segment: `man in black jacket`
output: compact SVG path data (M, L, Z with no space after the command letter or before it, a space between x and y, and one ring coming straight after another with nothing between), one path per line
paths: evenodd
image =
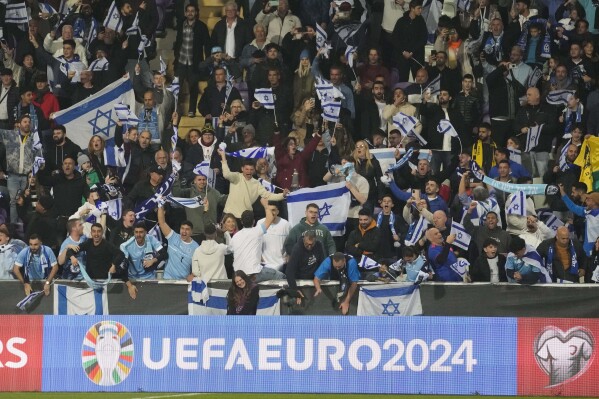
M19 90L16 85L16 83L13 79L13 73L11 69L3 68L0 71L0 78L1 82L0 91L0 129L7 130L12 130L14 127L14 121L11 125L11 113L20 100Z
M290 288L297 289L296 279L304 279L313 280L315 271L325 258L324 248L321 242L316 239L315 231L308 230L304 234L301 242L298 241L294 246L285 270L285 274Z
M470 267L470 271L469 271L472 282L489 282L494 283L503 282L507 282L507 277L505 269L506 258L505 255L498 253L497 243L494 239L489 237L483 243L482 255L478 257L474 263Z
M561 282L561 280L578 283L580 277L585 277L585 254L579 240L571 240L568 227L562 226L557 229L555 238L546 239L537 247L537 251L545 261L545 265L550 271L553 277L553 281Z
M185 19L180 20L177 27L177 36L173 48L175 56L174 66L176 75L180 80L180 85L186 82L188 86L190 95L189 108L188 116L195 116L195 108L197 103L199 92L198 83L200 79L200 74L199 65L204 59L210 55L210 41L208 29L205 23L198 19L198 11L197 4L191 3L185 7Z
M399 82L407 82L411 70L413 76L415 76L417 71L424 63L424 49L427 42L428 32L425 21L421 15L422 11L422 0L412 0L409 5L409 12L404 14L397 22L392 33L393 42L395 45L395 57L399 71Z
M43 147L43 154L45 161L45 168L39 173L49 174L56 170L60 169L65 158L69 157L75 159L82 150L79 146L66 137L66 129L63 125L58 125L53 128L51 140L47 139L42 141Z
M244 46L250 42L252 37L252 29L246 21L238 16L237 4L233 1L228 1L225 6L225 15L221 20L216 23L212 32L211 41L213 46L218 46L222 48L228 57L236 59L240 57ZM233 34L234 38L234 46L227 46L227 34ZM228 33L228 28L233 28L233 33Z
M373 82L372 91L372 96L365 101L363 111L361 118L361 131L360 133L362 138L367 139L371 142L373 133L387 125L386 121L383 120L382 115L382 109L386 106L385 95L385 84L380 81Z

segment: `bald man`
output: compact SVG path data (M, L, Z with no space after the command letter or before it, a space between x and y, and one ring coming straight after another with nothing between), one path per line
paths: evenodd
M537 251L545 261L546 268L551 271L554 282L568 281L576 283L584 279L585 273L585 255L581 244L577 239L572 240L567 226L562 226L557 229L555 237L545 240L537 247Z
M463 278L455 271L457 264L457 259L451 248L451 244L455 241L455 235L449 235L445 241L443 236L437 227L431 227L425 234L426 238L430 243L427 252L427 257L435 273L435 281L452 282L463 282Z
M533 177L542 177L547 170L547 163L549 159L549 155L557 124L557 115L553 109L545 104L541 104L540 99L540 93L537 88L531 87L526 91L526 105L520 108L516 115L514 126L517 136L524 145L522 161L525 167L527 163L531 164L529 170L533 173ZM542 125L540 132L537 132L538 127Z

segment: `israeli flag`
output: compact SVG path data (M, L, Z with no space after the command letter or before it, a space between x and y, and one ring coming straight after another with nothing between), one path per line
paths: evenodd
M250 147L252 148L242 149L238 151L231 152L227 152L226 154L233 157L238 157L254 159L265 158L271 153L270 148L272 147Z
M160 68L159 70L160 74L164 75L166 74L167 66L166 62L163 59L161 55L159 59L160 64Z
M120 220L122 216L122 199L118 197L117 199L105 201L101 201L96 204L97 209L101 211L107 210L106 212L112 219L116 220Z
M187 291L191 293L191 298L194 303L206 303L210 297L209 293L210 289L207 286L206 282L200 277L194 277L189 286Z
M461 257L457 258L457 262L453 263L455 264L450 265L450 268L463 278L467 276L469 269L470 263L465 259Z
M34 177L37 173L45 163L45 159L42 157L36 156L34 160L34 162L32 166L32 174Z
M455 235L455 239L453 243L456 246L465 250L468 250L471 239L471 235L467 233L464 227L459 223L455 221L452 221L451 229L450 234Z
M440 78L441 80L441 75L439 74L429 83L425 89L426 92L426 90L430 90L431 95L434 96L438 95L440 93L441 85Z
M521 259L526 263L540 269L542 275L538 282L545 283L552 283L552 271L545 267L545 263L540 255L532 245L526 244L526 253ZM515 256L511 251L507 256Z
M169 194L166 198L168 201L181 206L192 209L199 208L197 207L203 206L203 201L201 201L199 197L189 198L178 197L174 197L170 195Z
M177 101L180 90L180 87L179 78L175 76L170 86L167 87L167 91L168 90L172 92L174 96L176 101Z
M535 68L533 72L529 77L527 84L527 87L536 87L537 84L539 80L542 76L542 70L539 68ZM548 58L550 57L545 57Z
M254 95L255 99L263 105L265 109L270 109L275 110L274 97L272 92L272 88L261 88L255 90Z
M104 139L108 145L113 141L116 122L113 120L114 112L113 108L115 103L121 103L129 105L130 109L134 109L135 105L135 99L131 80L126 76L114 82L95 94L64 110L56 112L54 120L57 124L64 125L68 131L75 132L70 138L73 142L82 148L87 148L89 141L92 136L97 135Z
M522 163L521 156L521 150L508 148L509 153L509 160L510 160L516 163L520 164Z
M171 192L172 188L176 175L177 174L172 174L167 180L163 181L161 185L155 193L154 195L147 199L140 205L135 209L136 220L144 219L147 214L157 206L164 201L163 197L167 196Z
M316 78L315 88L318 97L322 103L328 103L332 102L336 99L345 99L343 93L330 82L320 76Z
M54 315L109 315L107 291L105 287L96 289L88 288L78 288L70 286L58 284L54 284Z
M529 128L525 149L526 154L527 153L534 149L538 144L541 133L542 127L543 129L544 124L540 124L542 125L537 125Z
M38 297L43 297L44 291L36 291L32 292L23 299L16 304L16 307L23 311L27 311L29 307L33 304Z
M560 227L564 226L564 222L554 215L550 209L537 209L537 215L542 222L548 227L555 231Z
M189 315L226 315L227 311L227 299L226 297L228 290L224 289L210 288L203 284L198 284L194 285L190 284L188 290L188 311ZM260 297L257 310L257 315L264 316L276 316L280 315L280 300L276 294L278 289L259 290ZM206 301L196 301L193 299L203 296L203 290L208 290L210 298ZM197 291L194 296L193 290Z
M379 263L365 255L362 255L362 257L358 265L361 268L369 270L376 269L378 269L379 265Z
M413 230L411 230L411 235L409 231L408 237L404 241L405 246L415 246L418 241L422 236L425 232L429 224L427 220L421 215L419 219L415 224Z
M149 230L147 234L155 238L160 242L164 241L163 240L163 236L158 223L156 223L153 228Z
M567 100L569 96L575 94L575 90L553 90L548 93L546 97L546 103L553 105L567 105Z
M390 166L396 164L395 153L395 148L381 148L379 149L371 149L369 153L376 158L380 165L382 172L387 171Z
M171 137L171 150L174 154L178 141L178 128L175 126L173 126L173 134Z
M139 120L137 116L133 113L132 113L127 104L118 103L114 105L115 115L119 121L128 125L135 126L139 125Z
M361 286L359 293L357 312L357 316L413 316L422 315L423 311L420 296L419 285L401 283L393 284Z
M261 184L264 188L265 187L267 191L274 193L275 192L277 187L273 184L261 178L258 179L258 180Z
M345 52L345 57L347 60L348 64L352 69L354 66L354 54L356 53L357 49L357 47L349 45L346 49Z
M506 214L510 215L511 214L521 216L526 216L526 198L524 192L519 191L510 195L506 204Z
M106 166L119 167L126 167L127 165L125 158L125 153L124 149L111 144L112 143L106 143L104 151L104 160Z
M346 187L344 182L311 188L304 188L289 194L287 197L288 221L293 225L298 224L305 215L306 206L311 203L315 203L319 208L319 214L318 219L320 223L327 227L333 236L343 236L345 229L345 225L351 200L349 191Z
M322 116L323 119L328 121L337 123L339 120L339 116L341 108L341 102L332 102L328 103L323 103L322 106L323 111Z
M399 111L392 119L394 125L398 127L401 132L404 136L415 137L424 145L427 145L427 141L420 135L413 130L416 125L418 121L415 117L407 115Z
M323 47L324 47L326 42L328 38L328 36L326 32L322 27L317 24L315 24L316 32L316 46L317 50L319 50Z
M120 32L123 26L123 24L120 13L115 1L114 0L109 8L106 18L103 23L106 29L110 29L116 32Z
M442 134L448 134L453 137L458 137L458 133L457 132L449 120L443 119L441 119L437 127L437 131Z
M126 34L127 36L132 35L137 35L140 33L139 24L139 12L137 12L135 16L134 20L131 26L126 30Z
M6 4L5 23L14 24L27 24L29 19L26 6L24 2L20 2L22 3Z
M43 3L39 2L38 4L41 12L44 13L48 14L53 15L58 13L56 9L51 5L47 3Z
M559 160L559 166L561 171L565 171L569 169L571 167L570 166L567 161L566 155L567 155L568 148L571 144L572 142L570 138L564 145L560 153Z
M97 59L95 60L89 65L88 70L95 72L107 71L109 67L109 61L105 58L100 58L102 59Z

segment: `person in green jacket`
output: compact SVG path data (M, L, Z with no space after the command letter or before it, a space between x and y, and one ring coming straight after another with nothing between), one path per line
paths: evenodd
M311 203L306 206L305 217L301 219L299 223L292 228L284 244L284 247L287 254L291 254L293 247L302 237L306 231L315 231L316 239L322 243L327 256L336 252L336 247L332 236L328 228L320 223L318 219L319 213L319 208L317 204Z

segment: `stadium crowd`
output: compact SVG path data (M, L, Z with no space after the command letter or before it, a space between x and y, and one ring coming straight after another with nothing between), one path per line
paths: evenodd
M231 313L244 313L256 303L255 282L286 278L292 291L298 279L313 279L318 293L321 279L340 280L342 313L346 313L359 280L450 281L597 283L599 256L599 63L595 4L589 0L457 1L455 16L441 15L441 2L404 1L244 0L224 4L224 15L210 33L194 1L124 0L69 0L50 8L39 0L12 1L0 6L2 60L0 102L0 279L19 279L30 294L32 280L46 280L46 293L54 277L89 281L111 277L125 280L132 298L136 297L135 280L156 278L209 280L233 278ZM55 122L55 113L86 101L124 75L131 79L137 104L135 125L115 120L114 133L93 135L84 149L71 140L81 134ZM287 221L286 197L296 190L344 182L351 196L344 236L333 236L322 220L324 211L317 203L307 205L304 218L294 226ZM149 62L156 58L156 40L173 21L176 32L172 75L150 70ZM198 123L172 148L182 114ZM382 167L373 150L395 148L391 169ZM172 82L175 75L190 100L178 102ZM121 153L125 163L113 164L108 158L107 146ZM12 21L20 6L26 7L29 22ZM118 221L107 204L119 204ZM200 97L199 81L208 82ZM166 200L169 195L189 202ZM462 232L472 237L464 243Z

